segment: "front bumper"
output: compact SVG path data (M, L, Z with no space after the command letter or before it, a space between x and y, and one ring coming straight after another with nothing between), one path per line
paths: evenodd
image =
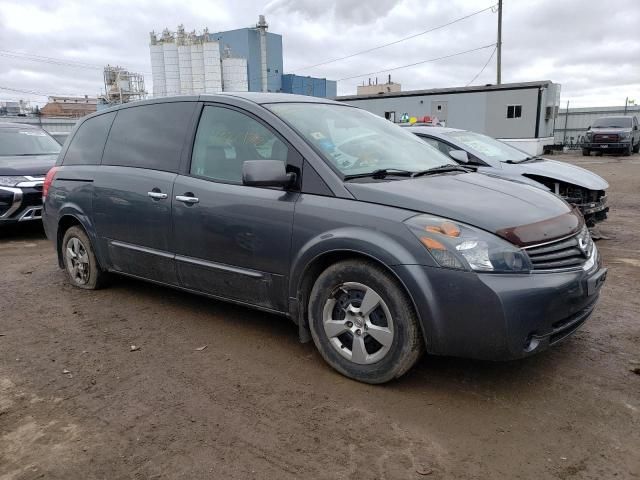
M541 351L559 342L574 332L589 318L597 303L600 289L606 277L606 269L602 268L596 248L591 269L559 271L551 273L511 274L481 274L414 265L403 265L393 267L411 293L421 319L427 347L429 353L490 360L505 360L522 358Z
M628 148L631 144L631 140L621 142L616 142L608 143L604 142L600 143L590 142L586 142L582 145L582 149L583 148L596 151L619 150L623 150Z
M603 195L598 201L575 204L585 218L589 226L593 226L594 224L605 220L609 211L609 207L607 204L607 196Z
M24 187L8 187L0 186L0 225L4 224L38 220L42 219L42 183L33 182L35 184Z

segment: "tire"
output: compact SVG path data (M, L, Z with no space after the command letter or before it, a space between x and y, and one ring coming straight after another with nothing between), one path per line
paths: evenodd
M75 287L92 290L101 288L105 284L106 280L107 274L100 269L95 256L93 248L88 237L83 229L78 226L72 226L65 232L62 243L62 255L66 273L70 281Z
M586 148L583 148L582 151L582 155L585 156L590 156L590 149Z
M630 156L632 153L633 151L632 140L627 147L623 150L623 156Z
M380 384L399 377L409 370L420 357L424 349L422 336L417 316L410 299L402 287L390 273L370 261L350 260L337 263L327 268L316 280L309 298L309 326L314 343L325 361L339 372L348 377L365 383ZM367 302L369 313L360 311L363 301Z
M633 147L633 153L640 153L640 139L639 139L637 144Z

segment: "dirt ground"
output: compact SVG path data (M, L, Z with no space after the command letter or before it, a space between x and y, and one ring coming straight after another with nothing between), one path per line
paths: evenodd
M640 155L626 157L559 155L560 159L591 169L610 181L611 216L601 231L610 238L597 243L610 271L596 313L571 340L531 359L507 363L493 363L425 356L403 379L383 386L366 386L342 377L327 366L311 344L298 344L296 328L285 319L124 278L107 289L88 293L69 286L41 229L35 226L0 233L0 479L110 479L131 478L294 479L623 479L640 478L640 374L632 372L640 367Z

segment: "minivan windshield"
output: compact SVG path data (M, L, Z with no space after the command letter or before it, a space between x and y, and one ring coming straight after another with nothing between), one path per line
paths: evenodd
M632 128L632 117L604 117L596 119L593 123L591 127L598 128Z
M487 163L498 162L511 162L516 163L521 162L530 158L528 154L514 147L485 135L467 131L453 131L442 134L455 142L464 145L465 149Z
M451 159L409 132L380 117L365 111L345 105L302 103L280 103L265 105L296 130L322 154L326 161L346 177L371 173L382 170L412 172L420 172L443 165L457 165Z
M32 128L15 128L4 128L0 129L0 156L28 156L37 155L58 154L61 148L60 144L57 142L43 130Z

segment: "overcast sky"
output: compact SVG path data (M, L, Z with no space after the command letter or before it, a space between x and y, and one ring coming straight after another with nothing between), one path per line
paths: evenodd
M495 0L192 0L188 2L163 0L1 0L0 5L0 87L28 90L44 94L97 94L102 88L101 66L110 62L144 74L150 91L149 31L184 24L187 31L207 27L213 32L256 25L258 13L266 15L270 31L283 35L285 72L339 79L444 56L495 43L497 15L490 10L423 36L366 54L310 69L304 67L387 43L446 23L491 5ZM551 80L562 84L562 105L571 100L571 106L622 105L628 96L640 102L640 0L619 0L607 3L600 0L504 0L502 83L539 80ZM474 52L391 72L393 80L402 84L403 90L467 85L490 58L492 47ZM6 56L8 52L19 52L86 63L97 68L80 68L28 61ZM474 84L496 83L495 56ZM24 98L46 102L46 97L0 90L0 100ZM368 77L338 82L338 94L355 94L356 85ZM386 79L386 73L379 73L379 80Z

